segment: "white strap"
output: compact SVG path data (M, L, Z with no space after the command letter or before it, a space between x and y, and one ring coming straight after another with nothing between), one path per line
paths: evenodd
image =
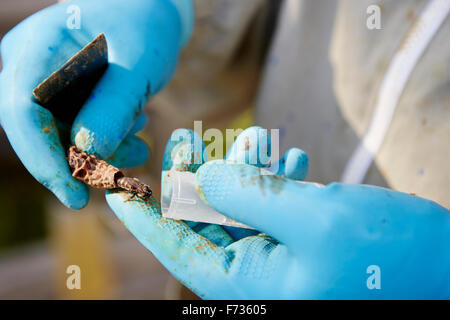
M404 39L400 49L396 52L391 62L379 89L377 101L372 119L367 132L355 150L347 163L341 178L341 182L345 183L358 184L363 182L367 172L371 165L375 156L381 145L392 120L394 112L406 84L419 59L445 19L450 10L450 0L430 0L427 5Z

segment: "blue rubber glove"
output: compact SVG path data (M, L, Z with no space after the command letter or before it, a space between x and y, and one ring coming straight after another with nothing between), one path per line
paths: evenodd
M34 177L53 192L66 206L76 209L85 206L88 200L88 192L86 186L72 178L65 156L66 152L61 145L60 137L62 130L49 111L34 102L31 91L42 81L100 33L104 33L108 44L110 65L73 123L70 134L72 142L83 150L96 155L120 167L138 166L147 160L149 153L145 143L133 135L145 125L146 120L142 110L146 100L165 86L174 71L181 47L186 42L192 28L192 5L189 0L80 0L62 3L47 8L29 17L4 36L1 45L3 68L0 77L0 121L14 149L25 166ZM67 23L73 13L70 9L75 5L79 10L81 20L80 29L69 29Z
M126 201L129 196L123 193L111 193L107 195L108 203L125 225L166 267L178 279L202 298L226 299L385 299L433 298L446 299L450 297L450 212L433 202L414 196L372 186L332 184L324 186L301 182L277 175L262 175L259 168L244 163L254 148L237 144L234 148L237 152L225 162L218 160L199 165L188 165L194 156L187 145L188 138L177 144L172 142L168 144L164 166L169 169L196 171L196 184L205 200L217 210L232 218L254 227L264 233L247 230L233 233L216 225L189 223L161 218L158 200L153 199L148 204L141 201ZM294 149L281 159L279 171L295 173L291 176L304 176L307 159L299 149ZM186 160L173 162L174 158ZM262 130L257 127L248 130Z

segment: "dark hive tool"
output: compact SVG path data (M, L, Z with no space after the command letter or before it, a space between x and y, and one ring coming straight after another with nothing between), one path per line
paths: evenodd
M33 90L33 94L39 103L51 112L55 118L64 123L71 125L82 106L88 98L94 87L105 71L108 65L108 52L106 40L103 32L78 52L62 66L43 81Z

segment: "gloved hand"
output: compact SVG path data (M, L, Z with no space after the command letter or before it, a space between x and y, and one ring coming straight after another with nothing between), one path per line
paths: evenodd
M449 211L433 202L418 197L373 186L332 184L324 186L301 182L277 175L261 175L258 167L238 162L249 160L248 153L255 152L255 146L243 143L244 139L238 139L233 148L239 151L225 162L218 160L199 165L188 165L195 155L188 146L194 140L187 137L180 143L170 142L166 150L165 169L187 170L196 171L196 181L199 192L207 202L218 211L234 219L254 227L262 232L203 224L185 222L161 218L159 201L152 199L148 204L141 201L127 201L129 195L122 193L108 193L107 201L118 217L143 245L147 247L177 279L203 298L226 299L359 299L450 298L450 218ZM292 149L281 160L279 173L284 172L299 177L304 176L306 160L302 151ZM369 289L374 285L380 289ZM176 158L185 160L173 162Z
M72 177L65 156L66 152L60 142L61 128L48 110L34 102L31 91L42 81L100 33L104 33L108 44L110 65L75 120L70 133L72 142L81 149L107 160L116 166L127 167L140 165L148 159L149 152L144 142L133 135L145 125L146 120L142 112L146 99L160 90L167 84L175 68L180 49L189 36L192 26L192 5L189 0L80 0L57 4L32 15L6 34L1 43L3 69L0 75L0 121L14 149L25 166L34 177L53 192L66 206L76 209L83 207L88 201L87 187ZM65 10L74 5L78 7L81 19L80 29L68 29L67 22L73 13Z

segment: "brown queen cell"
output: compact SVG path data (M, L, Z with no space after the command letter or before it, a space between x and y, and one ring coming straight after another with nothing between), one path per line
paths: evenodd
M120 188L132 193L134 196L138 196L147 201L152 194L151 188L136 178L126 177L122 171L106 162L97 158L94 156L79 150L74 146L71 146L69 150L68 159L69 165L72 171L72 176L94 188L105 189L113 189Z

